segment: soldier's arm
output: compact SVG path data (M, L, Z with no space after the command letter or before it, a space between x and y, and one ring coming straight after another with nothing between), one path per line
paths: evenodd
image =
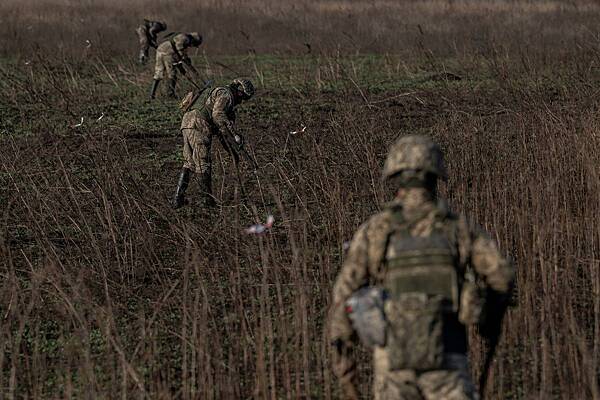
M508 293L512 288L514 281L514 269L512 263L505 257L501 253L495 241L490 238L483 230L478 227L467 227L463 220L462 224L468 232L468 238L465 250L469 253L470 262L476 273L484 278L486 284L492 289L500 293Z
M350 340L353 330L349 319L346 313L344 304L355 291L363 286L367 285L369 280L368 261L368 246L367 227L363 224L353 237L346 259L334 283L332 301L331 328L331 336L332 340L339 339L346 341Z
M356 363L351 354L354 346L353 337L354 331L345 309L345 304L352 293L369 282L367 224L359 228L353 238L345 261L337 277L333 288L332 305L330 310L329 333L331 341L334 346L334 354L333 367L335 375L337 376L344 391L346 398L358 398L358 393L356 389Z
M234 105L232 95L225 89L220 89L215 94L215 99L212 114L213 122L216 124L225 140L233 141L237 133L234 126L234 121L230 118Z
M155 48L157 47L157 40L158 32L160 32L156 29L155 25L151 25L153 26L148 30L148 38L151 46Z

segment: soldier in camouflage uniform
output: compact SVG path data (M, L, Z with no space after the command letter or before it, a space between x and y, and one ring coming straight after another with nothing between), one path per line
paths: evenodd
M384 167L384 177L398 190L394 200L360 227L352 240L347 257L334 285L329 329L334 349L334 371L341 383L345 398L357 399L359 395L355 386L356 366L351 354L354 343L354 328L349 318L348 300L359 288L373 286L384 288L386 296L383 307L385 318L381 328L385 330L385 344L373 346L375 400L467 400L479 398L468 371L466 324L480 323L482 304L481 290L492 290L507 294L512 286L514 272L511 263L501 255L494 241L476 227L469 224L463 216L452 213L442 200L437 199L437 180L446 176L441 149L424 136L403 136L392 147Z
M185 192L189 183L191 172L195 172L201 175L200 181L205 205L214 206L214 199L212 195L211 174L212 167L211 158L211 146L213 137L217 137L225 149L233 156L236 164L239 160L237 151L244 144L243 137L234 129L235 115L235 107L243 101L249 100L254 94L254 87L251 81L241 78L237 78L229 85L215 88L211 91L207 91L195 102L196 106L183 105L187 109L192 108L185 113L182 120L181 129L183 136L183 154L185 161L179 179L172 205L175 209L181 207L184 203Z
M157 36L159 32L165 31L167 27L166 23L158 21L151 21L144 18L144 24L139 26L136 30L136 33L138 37L140 46L139 59L138 59L140 64L145 64L148 57L149 48L152 47L156 49L157 47Z
M200 46L202 42L202 36L196 32L190 33L180 33L173 36L159 45L157 49L154 79L150 93L150 98L154 99L160 81L165 75L169 81L168 94L172 98L176 97L175 91L177 72L186 73L182 63L195 73L196 72L187 53L187 48Z

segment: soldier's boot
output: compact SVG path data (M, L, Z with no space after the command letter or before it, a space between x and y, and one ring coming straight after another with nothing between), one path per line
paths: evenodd
M181 207L185 204L185 192L189 184L191 172L192 171L186 168L182 168L179 178L175 194L172 202L172 206L175 210Z
M211 175L210 170L209 172L205 172L201 175L200 180L200 187L203 198L202 204L207 207L212 207L216 206L216 203L212 193L212 188Z
M156 92L158 88L160 81L160 80L155 79L152 84L150 92L150 100L155 99Z
M176 79L174 78L172 79L170 79L168 85L168 97L171 98L176 98L175 87L176 89Z

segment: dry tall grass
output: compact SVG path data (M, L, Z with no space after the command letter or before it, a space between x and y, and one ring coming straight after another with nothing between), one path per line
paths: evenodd
M71 0L4 0L0 6L0 51L5 54L28 54L41 50L51 53L77 54L83 51L87 40L91 41L96 52L110 56L135 53L134 29L144 17L163 19L168 22L170 30L200 31L206 39L201 50L213 54L227 54L252 52L289 53L341 49L347 52L384 52L401 53L408 57L426 50L440 56L467 56L499 50L524 51L530 54L546 54L548 62L562 60L571 46L598 45L597 19L600 14L600 4L589 0L563 2L559 1L437 0L416 1L314 0L283 1L271 0L161 0L157 1L135 0L125 2L112 0L87 1Z
M181 211L170 210L166 202L172 191L179 162L163 155L175 152L179 137L168 134L170 127L133 99L146 93L126 64L109 62L110 55L134 49L128 31L119 24L137 19L133 11L120 9L111 35L127 34L127 41L104 40L97 59L39 57L25 69L9 63L0 68L0 104L2 113L0 158L0 393L7 398L261 398L336 398L337 389L329 368L329 349L322 330L332 282L343 258L343 245L358 225L390 197L380 184L379 171L388 147L399 134L419 132L431 135L445 148L452 179L442 188L453 206L479 221L514 259L518 268L517 307L510 311L490 387L489 398L600 399L598 384L600 365L600 232L597 221L600 210L600 134L596 46L571 31L573 40L561 43L545 32L529 41L537 46L528 52L512 39L539 28L533 14L551 15L547 32L558 32L573 21L588 21L596 12L594 3L514 2L434 2L378 3L370 8L359 1L342 3L251 3L258 35L278 35L283 46L296 42L264 21L276 21L280 9L332 30L338 17L326 17L327 7L361 9L352 25L371 14L386 22L389 9L402 8L416 20L446 21L456 36L465 28L467 41L455 72L474 79L464 85L447 82L419 84L413 79L425 65L439 73L447 60L439 53L449 39L441 34L412 43L418 61L388 55L378 65L390 82L400 78L412 82L407 92L366 86L359 77L371 74L367 64L350 62L338 53L316 55L270 72L269 60L251 59L235 68L261 82L261 94L239 118L261 166L257 178L245 171L244 185L250 199L244 206L228 157L216 151L217 193L223 204L212 216L195 206L195 185L191 191L192 204ZM33 7L10 0L0 5L3 14L14 11L12 30L27 50L33 43L19 34ZM51 8L79 15L83 3L101 21L109 21L118 12L97 2L65 2ZM277 220L273 232L260 238L243 235L242 228L271 211ZM486 15L490 22L507 21L522 27L495 42L479 30ZM67 37L70 26L61 24L49 37L63 35L65 49L73 52L92 27L79 25L78 38ZM125 123L110 115L96 124L87 116L101 108L114 115L137 109ZM474 336L472 357L475 377L483 355L479 342ZM151 5L187 19L174 3L164 1ZM305 134L289 135L290 126L303 121L309 126ZM223 41L223 51L247 53L247 47ZM459 25L450 8L477 17ZM252 48L282 50L278 45L257 39ZM50 3L37 2L39 14L50 19ZM81 115L88 117L81 129L66 126ZM364 393L369 393L369 369L364 362ZM201 3L223 12L228 2ZM470 53L476 42L490 52ZM242 10L223 21L242 21ZM499 34L503 24L488 28ZM531 16L519 23L516 15Z

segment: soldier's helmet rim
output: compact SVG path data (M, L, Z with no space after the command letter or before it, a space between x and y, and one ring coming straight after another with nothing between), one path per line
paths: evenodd
M426 136L413 134L403 136L396 141L392 146L386 159L383 170L383 175L384 179L388 179L406 170L419 171L424 171L435 175L443 180L447 180L447 173L443 158L443 154L439 146Z
M255 92L255 89L253 84L249 79L243 78L235 78L232 83L233 85L238 87L239 90L243 93L244 93L245 99L249 99L254 96Z

